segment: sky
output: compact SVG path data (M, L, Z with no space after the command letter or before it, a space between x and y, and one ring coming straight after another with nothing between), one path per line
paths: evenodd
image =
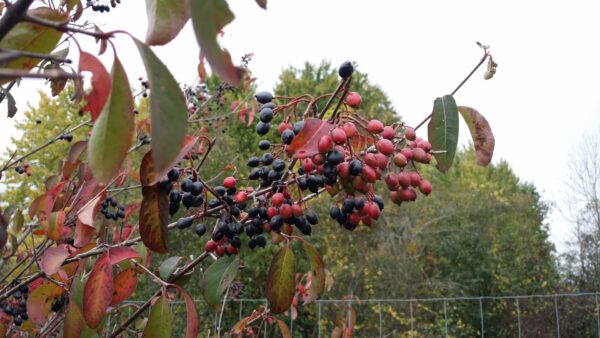
M230 0L229 4L237 18L225 28L221 42L237 61L245 53L255 53L249 66L262 89L271 91L281 70L289 66L300 67L307 61L316 63L326 59L336 66L346 60L352 61L388 94L397 111L409 125L416 124L431 111L434 98L450 93L482 57L483 51L474 44L479 41L491 46L491 52L498 65L496 77L485 82L482 68L455 96L457 103L475 108L489 120L496 138L494 161L505 159L521 179L536 185L545 201L556 205L547 221L550 226L552 240L562 252L572 229L559 211L562 201L568 200L568 155L586 133L600 131L600 22L597 18L600 8L599 1L445 1L439 1L269 0L267 11L260 9L253 0ZM153 48L181 83L191 83L195 80L198 50L189 22L178 37L167 46ZM102 26L102 30L123 29L143 40L147 28L143 1L123 0L109 15L89 13L85 16ZM130 39L121 34L115 40L118 55L126 68L131 82L144 75L143 66ZM6 118L6 105L2 104L0 114L0 149L4 149L15 132L12 120ZM13 92L20 108L24 108L33 90L44 87L44 81L29 81ZM80 41L86 50L96 51L93 38L81 37ZM460 141L464 146L469 140L468 128L462 123ZM106 53L102 60L109 66L112 58ZM69 57L78 58L72 51Z

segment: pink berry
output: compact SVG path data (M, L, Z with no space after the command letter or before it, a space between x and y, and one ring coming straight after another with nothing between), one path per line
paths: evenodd
M404 167L407 163L407 158L401 153L396 153L393 158L393 161L395 165L401 168Z
M230 189L235 187L237 182L235 178L230 176L231 177L226 177L223 182L223 186L226 188Z
M378 134L382 132L384 127L383 123L381 121L377 120L371 120L370 122L369 120L367 127L367 131L372 134Z
M354 137L357 133L357 130L355 124L352 122L346 122L342 127L342 128L346 134L347 137L350 138Z
M376 147L378 151L387 156L391 155L393 153L394 149L394 145L390 140L386 139L381 139L376 143Z
M354 92L349 92L346 97L346 104L353 108L356 108L360 106L362 99L360 95L358 93Z
M416 138L416 133L414 129L409 127L408 126L405 130L405 132L404 136L407 140L412 141L414 141Z
M432 192L432 184L427 180L421 180L420 184L419 185L419 189L423 194L428 195Z
M320 153L325 153L331 149L333 145L332 138L327 135L323 135L319 140L317 147Z
M393 139L395 135L395 132L393 128L389 126L385 126L380 136L386 139Z
M337 144L345 144L346 142L347 136L345 132L342 128L336 128L332 130L331 135L332 140Z

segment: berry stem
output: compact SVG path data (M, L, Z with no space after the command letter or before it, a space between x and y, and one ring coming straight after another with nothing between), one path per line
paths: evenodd
M346 83L350 81L351 77L342 80L334 92L330 97L323 108L319 116L319 119L322 119L326 113L328 109L333 102L333 101L344 87Z

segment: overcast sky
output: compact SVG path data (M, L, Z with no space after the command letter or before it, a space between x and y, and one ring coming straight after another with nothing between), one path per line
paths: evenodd
M268 11L263 11L251 0L231 0L230 5L237 18L226 28L222 43L231 53L236 61L245 53L255 53L250 66L262 89L271 90L281 70L289 65L300 67L306 61L317 63L326 58L335 65L350 59L389 95L396 109L409 124L415 124L430 112L435 97L450 93L483 55L475 40L491 45L494 60L499 64L496 77L484 82L482 70L455 95L458 104L477 108L489 121L496 137L495 160L506 159L522 180L534 183L546 201L555 203L568 197L564 183L567 172L566 156L584 132L600 131L600 1L438 1L268 0ZM166 47L154 48L180 82L189 83L195 81L198 49L189 23L178 38ZM142 1L124 0L108 15L89 15L94 22L105 23L104 30L124 29L143 40L146 28L145 9ZM132 82L145 73L129 39L120 35L117 39L118 54L128 71ZM548 220L551 228L551 239L562 249L569 232L569 224L555 211ZM12 121L6 118L4 103L0 115L0 150L6 146L14 130ZM31 88L43 87L43 82L30 82L14 94L23 109L27 100L31 100ZM466 143L470 137L464 123L461 127L461 143ZM93 39L82 37L83 44L95 51Z

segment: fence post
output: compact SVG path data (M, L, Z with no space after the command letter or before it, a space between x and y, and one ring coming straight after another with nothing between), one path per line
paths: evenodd
M554 302L556 318L557 333L557 337L560 338L560 327L559 312L557 304L557 298L558 297L554 296Z
M520 309L519 298L516 298L517 317L518 321L518 337L521 338L521 326L520 313Z
M383 334L382 329L382 307L381 302L382 301L378 300L378 304L379 320L379 337L382 337Z
M480 315L481 323L481 337L484 338L485 334L484 327L484 320L483 305L482 298L479 298Z
M447 338L448 336L448 326L447 309L447 303L445 299L444 298L443 305L444 312L445 328L445 337Z

